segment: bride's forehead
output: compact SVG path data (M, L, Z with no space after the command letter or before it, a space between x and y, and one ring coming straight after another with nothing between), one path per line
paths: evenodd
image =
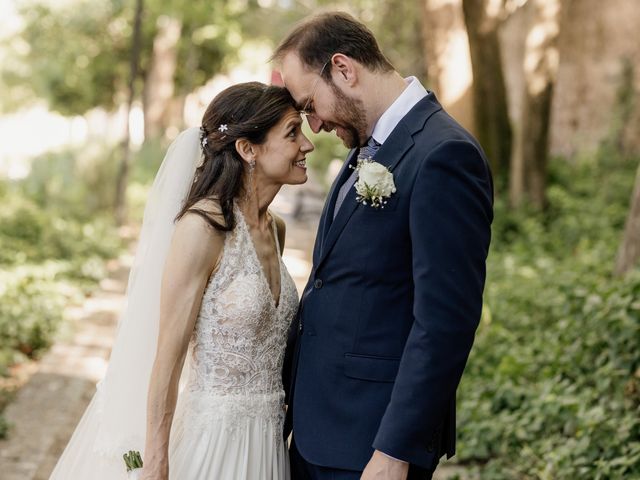
M292 107L291 109L284 114L278 122L272 129L288 129L294 126L302 124L302 119L300 114L297 110Z

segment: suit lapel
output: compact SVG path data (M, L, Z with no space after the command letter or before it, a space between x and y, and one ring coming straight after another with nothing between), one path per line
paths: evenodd
M431 91L426 97L419 102L414 107L398 124L373 157L373 160L385 166L392 172L397 166L414 144L413 135L419 131L423 130L429 117L442 108ZM354 149L350 153L348 160L343 167L332 187L327 204L323 213L323 239L319 258L313 269L319 268L331 250L351 217L357 208L369 208L359 204L356 200L355 186L349 190L335 219L331 221L336 201L337 194L341 186L352 171L348 168L358 150Z
M333 183L327 198L328 198L321 219L322 224L320 230L323 240L322 245L333 221L333 215L338 193L341 186L351 174L352 170L349 166L351 165L355 165L355 160L358 150L357 148L351 150L339 173Z
M350 188L345 198L337 215L328 228L322 247L318 267L322 263L339 237L349 220L357 208L368 208L359 204L356 199L357 197L355 186ZM397 127L392 134L371 159L386 166L392 171L404 156L409 149L413 146L413 140L410 134L404 128L402 134L398 134ZM335 206L335 197L331 199L332 206ZM333 208L330 208L330 212L333 213Z

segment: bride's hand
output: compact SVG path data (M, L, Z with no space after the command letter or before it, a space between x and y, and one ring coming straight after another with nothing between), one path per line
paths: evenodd
M139 480L168 480L168 465L163 466L155 464L157 465L150 465L143 467L140 475L139 476Z

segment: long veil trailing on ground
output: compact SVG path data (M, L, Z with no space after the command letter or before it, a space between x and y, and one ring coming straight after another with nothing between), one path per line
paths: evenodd
M122 454L130 450L143 451L145 439L147 391L156 349L159 324L160 287L163 268L175 227L174 219L180 210L192 184L196 168L202 160L199 129L191 128L181 133L171 145L156 176L145 208L142 228L127 288L127 303L119 322L114 345L105 377L99 384L97 390L49 480L115 480L126 477Z

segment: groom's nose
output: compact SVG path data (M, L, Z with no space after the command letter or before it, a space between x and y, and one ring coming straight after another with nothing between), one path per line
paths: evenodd
M319 133L322 127L323 121L318 118L314 115L307 115L307 120L309 125L311 129L315 134Z

